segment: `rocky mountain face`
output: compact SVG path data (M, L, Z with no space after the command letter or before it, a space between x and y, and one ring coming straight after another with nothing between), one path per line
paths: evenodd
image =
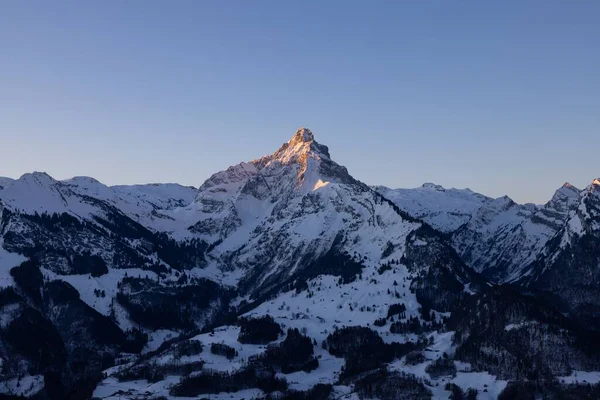
M345 168L331 160L327 147L317 143L308 129L301 129L274 154L251 162L241 164L214 175L201 186L192 207L197 207L203 215L189 230L214 245L208 255L222 270L242 270L244 275L238 284L250 294L268 292L282 283L296 278L321 273L310 269L325 256L344 259L349 263L359 266L380 264L385 249L390 249L382 261L401 258L407 235L418 227L419 223L403 219L395 207L365 185L351 177Z
M584 323L600 327L600 271L600 179L595 179L587 188L579 193L575 201L569 207L568 218L556 235L547 243L539 257L528 268L527 274L521 279L519 283L529 288L533 288L546 293L565 309L581 317Z
M438 185L428 184L416 189L398 189L394 190L382 187L375 187L375 189L395 202L399 207L410 215L424 220L440 231L447 234L453 246L465 263L494 282L500 283L516 281L526 273L526 267L535 260L546 244L564 226L570 211L577 207L580 190L567 183L557 190L549 202L542 206L530 204L517 204L506 196L494 199L473 192L468 189L446 189Z
M171 184L108 187L88 176L59 181L43 173L27 174L16 180L0 178L0 395L48 399L254 398L301 399L495 398L517 392L556 397L578 394L593 396L595 388L561 385L560 379L578 383L577 373L600 371L600 351L589 344L598 339L597 326L583 322L597 317L594 295L597 268L598 194L596 182L582 192L565 184L545 206L519 205L507 198L493 199L468 190L446 189L430 183L413 190L366 186L333 160L327 146L318 143L310 130L301 128L273 154L228 168L211 176L198 189ZM566 270L577 270L578 278L566 279ZM519 284L498 286L494 283L512 281Z
M392 201L413 217L424 220L434 228L443 233L450 233L454 232L471 220L474 213L485 204L489 203L493 199L467 189L447 189L432 183L425 183L421 187L413 189L391 189L384 186L374 186L373 189Z

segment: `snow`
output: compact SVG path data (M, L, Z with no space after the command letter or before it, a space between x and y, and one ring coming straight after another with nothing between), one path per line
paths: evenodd
M6 177L0 177L0 190L2 190L14 182L14 179Z
M381 185L373 188L395 203L400 208L416 218L421 218L442 232L453 232L468 221L475 210L492 199L467 189L445 189L439 185L429 184L413 189L390 189Z
M318 190L305 192L301 189L281 185L282 178L271 171L276 164L273 160L259 171L262 179L255 179L252 187L255 192L262 193L254 184L265 184L272 194L273 201L267 201L250 193L238 192L228 197L216 213L211 215L212 220L223 226L230 226L226 232L218 230L213 237L204 235L213 242L219 239L221 243L212 250L211 255L216 262L221 259L226 260L228 269L232 264L257 265L264 263L262 281L272 274L279 273L282 268L290 268L287 273L293 273L295 263L304 258L314 259L326 252L341 232L346 232L346 245L348 252L356 253L368 263L379 265L382 252L388 241L392 241L398 250L394 256L399 258L402 253L406 235L418 226L401 220L389 204L375 204L373 193L362 191L358 192L352 187L327 180L328 184L320 186ZM313 180L316 169L310 160L304 178L305 182ZM295 181L296 169L283 168L284 173L291 175L283 181ZM198 199L215 198L211 193L200 193ZM286 249L297 249L294 254ZM318 175L318 180L325 181L322 176ZM279 238L285 241L275 244ZM353 223L348 230L349 220ZM273 248L277 254L273 255ZM268 264L264 260L271 260Z
M24 256L15 253L11 253L7 251L3 248L3 240L0 236L0 288L3 288L14 285L14 280L10 274L10 270L14 267L19 266L23 262L27 260Z
M169 395L169 388L179 382L180 376L167 376L165 379L155 383L151 383L146 380L140 380L123 382L119 382L118 379L110 377L104 380L98 385L93 394L93 397L101 398L107 400L120 400L126 398L134 399L135 398L144 398L146 394L150 393L154 396L164 396L168 399L176 399ZM197 397L191 398L177 397L177 399L185 400L190 399L197 399Z
M506 330L504 331L509 331L519 329L523 327L529 326L537 324L537 321L526 321L524 322L507 324L504 329Z
M44 379L42 375L27 375L21 378L14 378L0 382L0 393L8 395L25 396L27 397L32 396L41 390L44 386Z
M397 271L386 271L382 276L375 273L375 268L363 270L363 279L344 285L338 285L338 277L322 275L308 282L309 290L298 294L294 291L286 292L271 300L263 303L245 315L250 316L270 315L285 329L295 327L320 343L337 327L372 325L375 320L387 316L389 305L399 303L405 304L407 317L419 315L419 305L414 294L410 292L408 282L404 284L403 279L409 275L405 267L399 264ZM372 329L377 330L385 341L406 342L407 335L389 333L389 326L379 327L371 326ZM395 291L399 291L400 299L394 296ZM394 285L395 280L399 285Z
M100 313L107 316L110 314L111 304L116 305L116 301L112 302L118 291L118 284L126 276L138 276L147 277L154 280L158 278L154 272L140 269L109 269L108 273L98 277L93 277L89 274L79 275L60 275L41 267L42 274L52 280L59 279L65 281L73 286L80 294L80 299ZM94 294L94 290L105 291L106 297L98 297Z
M457 372L456 377L451 380L451 382L457 385L465 391L471 388L477 389L478 393L477 400L493 400L497 399L500 393L504 390L508 383L507 381L499 380L494 376L486 372Z
M600 383L600 371L582 371L574 370L569 376L559 377L558 380L563 383L568 384L584 383L595 384Z
M454 354L455 349L452 343L454 332L433 332L428 336L433 339L433 344L427 347L423 353L427 361L416 365L410 365L406 364L404 358L390 363L389 369L393 371L399 371L410 374L425 380L427 388L432 391L433 399L449 399L450 392L443 389L447 383L454 383L460 387L465 391L470 388L474 388L478 390L478 399L484 400L488 400L496 399L499 394L507 386L507 381L499 380L496 377L485 372L471 372L471 368L470 364L458 361L454 361L457 371L456 376L452 377L441 377L437 379L433 379L426 371L427 368L433 361L442 357L445 352L451 358Z
M557 232L556 224L549 222L546 214L554 215L558 212L551 212L533 205L520 205L515 203L509 198L505 196L494 200L485 204L475 211L470 221L461 228L452 238L452 244L468 265L482 273L485 269L493 269L495 265L501 264L505 272L496 279L500 282L510 282L520 278L524 272L524 267L530 264L541 251L549 239L553 237Z
M179 377L175 376L169 376L165 380L154 383L150 383L144 380L125 382L120 382L114 378L109 378L103 381L94 391L93 396L107 400L121 400L127 398L148 398L147 394L151 393L154 397L163 396L167 399L172 400L196 400L200 398L209 398L212 400L253 400L264 399L264 393L259 389L248 389L230 393L208 394L204 396L188 397L176 397L168 395L170 387L179 382Z
M452 342L454 334L455 333L451 331L442 333L434 332L428 337L434 339L434 343L427 348L423 353L427 359L433 360L437 359L442 358L444 353L449 356L453 356L455 351L455 347Z
M575 216L569 220L568 223L568 228L570 232L580 236L583 234L584 230L580 219L578 216Z
M471 289L470 284L471 286L470 282L464 285L464 291L467 293L471 294L475 294L475 292Z
M560 245L560 249L568 248L574 238L584 236L585 230L582 222L582 218L590 218L589 213L586 217L587 211L586 209L582 216L576 211L570 211L570 216L566 224L562 234ZM584 202L581 202L580 209L585 207ZM559 253L555 253L554 257L557 257Z
M10 184L10 185L0 192L0 198L6 206L12 209L16 209L29 214L40 213L70 213L87 219L91 213L98 210L93 206L82 200L76 196L68 188L45 173L37 172L25 174Z
M295 390L308 390L318 384L334 384L338 379L341 370L345 360L331 356L326 350L324 350L319 346L315 346L315 356L318 357L319 364L318 368L308 373L301 371L288 374L278 374L282 377L285 378L289 385L289 388Z
M329 184L329 182L323 182L320 178L315 185L314 184L313 191L318 190L318 189L323 187Z
M240 344L237 340L240 330L238 326L224 326L214 330L214 332L198 335L190 339L201 341L205 346L203 353L197 358L205 361L204 369L220 371L234 371L240 369L250 357L263 353L266 349L266 345ZM235 349L239 353L234 359L230 360L220 355L212 354L210 350L211 343L223 343Z
M239 281L243 276L243 270L239 269L229 270L225 270L219 269L216 263L210 263L209 265L203 268L194 267L190 270L186 271L186 274L191 277L201 278L205 278L219 283L225 286L236 286Z
M433 380L426 370L431 361L427 361L417 365L406 365L403 360L399 360L390 364L390 369L394 371L401 371L416 376L425 380L427 388L432 391L433 399L448 399L451 392L444 389L447 383L454 383L466 392L470 388L475 388L478 392L477 399L484 400L493 400L497 399L498 395L504 390L508 383L507 381L500 380L486 372L470 372L470 364L456 361L455 365L457 368L456 376L452 377L441 377Z
M225 190L225 192L231 194L236 192L247 179L257 174L258 170L256 166L253 163L243 162L235 166L231 166L224 171L221 171L214 174L200 186L199 190L200 194L208 189L217 187L218 188L212 192L217 192Z
M250 317L270 315L281 325L282 329L296 328L319 343L325 339L334 326L371 325L374 320L387 315L388 305L402 302L407 305L407 316L419 314L417 300L408 288L411 276L403 265L398 265L393 269L379 275L374 265L363 269L363 278L346 285L337 285L338 277L323 275L309 281L310 297L307 290L298 294L293 291L282 293L275 298L259 306L245 315ZM204 370L233 371L242 367L250 357L263 353L267 346L262 345L242 344L237 341L240 330L238 326L222 326L211 332L198 335L188 340L201 341L205 347L201 354L187 357L182 357L177 361L188 363L200 360L205 360ZM319 358L319 367L310 373L300 372L279 375L288 381L290 388L298 390L306 390L319 383L329 383L333 384L337 381L344 363L343 359L332 356L319 345L314 348L315 356ZM139 394L151 389L146 381L117 383L114 378L107 378L102 383L94 394L107 396L119 390L134 390ZM434 342L428 349L426 355L432 359L440 357L444 353L453 354L452 336L454 332L431 333ZM389 332L389 326L381 328L370 326L379 333L386 342L396 341L417 340L416 335L393 334ZM223 343L236 349L238 355L231 360L219 355L212 354L209 347L213 343ZM178 381L172 377L152 387L153 395L168 395L168 388ZM173 354L166 353L159 356L156 360L159 364L174 362ZM351 389L335 388L345 398L352 398ZM230 398L224 394L210 398ZM396 298L393 294L397 289L401 298ZM253 393L260 398L261 393ZM365 307L364 311L360 311L360 307ZM367 311L366 307L371 307L371 311ZM392 294L386 293L389 288ZM235 398L237 394L229 394Z
M348 386L338 385L333 387L333 391L332 398L336 399L337 400L360 400L360 398L357 393L354 392L352 386Z
M416 218L420 218L442 232L453 233L452 244L468 265L481 272L498 264L506 271L505 275L497 277L498 282L511 282L519 279L527 273L526 268L542 250L549 239L555 235L567 219L568 212L576 207L580 200L580 190L568 184L562 185L546 205L538 206L531 204L516 204L508 196L492 199L467 189L446 189L439 185L427 183L420 187L413 189L391 189L381 186L373 187L385 197L391 200L400 208ZM573 232L580 232L579 226L572 226Z
M202 341L204 348L200 355L179 357L176 361L173 354L168 353L159 355L155 360L158 364L168 364L173 362L182 363L190 363L201 360L205 361L203 370L226 371L235 371L244 366L250 357L263 353L266 349L267 345L240 344L237 340L240 328L236 326L222 326L209 333L200 334L188 340ZM123 391L132 394L141 394L149 392L156 396L165 396L170 399L175 397L169 396L169 389L180 380L180 376L170 376L159 382L151 384L144 380L121 382L109 375L119 372L120 368L113 368L105 371L109 377L102 381L94 393L94 396L111 399L118 399L118 392ZM234 393L210 394L211 399L225 398L230 399L264 398L262 391L255 389L250 389ZM238 353L231 361L220 355L212 354L210 349L211 343L223 343L235 349ZM154 340L155 344L149 346L148 350L163 339L169 337L167 331L163 331L161 335Z
M194 199L197 192L196 188L171 183L159 184L127 185L107 186L93 178L81 176L62 181L64 185L69 187L74 192L110 202L126 213L140 211L138 210L143 209L148 212L154 209L169 209L189 205Z
M155 184L108 187L95 179L90 177L76 177L63 181L57 181L45 173L36 172L22 175L18 180L13 181L0 192L0 199L6 207L28 214L41 213L68 213L80 219L92 220L93 216L103 217L104 209L89 198L101 200L116 208L136 221L149 228L160 231L169 231L173 229L183 230L187 228L194 217L184 220L175 220L169 215L174 209L188 206L193 200L197 192L195 188L172 184ZM189 213L182 216L189 217Z
M160 329L149 332L149 339L142 353L146 353L158 349L163 342L170 339L178 337L179 333L175 331L164 329Z
M147 228L159 231L169 231L175 229L184 229L182 225L189 226L191 218L187 221L174 219L170 214L175 210L190 205L197 194L197 189L176 184L121 185L109 187L90 177L76 177L62 182L68 188L79 195L90 196L105 201Z
M0 319L0 327L4 329L21 313L22 307L18 303L5 305L1 308Z
M188 205L194 200L198 189L192 187L171 183L135 185L126 185L110 186L114 191L121 196L126 197L133 197L142 202L157 204L161 208L169 208L170 205Z

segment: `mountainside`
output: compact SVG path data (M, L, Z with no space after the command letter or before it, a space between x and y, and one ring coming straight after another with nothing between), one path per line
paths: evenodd
M403 219L391 204L365 185L351 177L345 168L331 161L327 147L315 142L310 130L301 129L273 155L233 167L212 177L201 186L193 205L203 213L203 218L189 229L195 234L215 244L208 255L223 269L241 269L245 273L240 283L243 290L264 292L297 276L309 276L321 271L310 271L327 253L329 257L341 258L360 267L371 266L401 257L408 233L417 228L420 224Z
M470 220L474 212L484 204L490 203L493 199L467 189L446 189L439 185L427 183L418 188L412 189L392 189L382 186L372 187L387 198L393 201L401 208L412 216L423 220L439 231L445 233L452 233Z
M559 300L559 304L580 316L588 324L592 324L600 328L600 272L600 179L595 179L590 185L577 196L569 209L568 218L555 237L547 243L537 260L530 265L528 273L519 283L528 287L542 291Z
M0 394L46 399L148 399L177 398L362 399L495 398L517 392L551 398L594 396L594 388L578 385L567 387L559 381L579 382L578 372L589 379L600 370L599 326L584 323L597 317L596 280L599 216L598 181L582 192L565 184L545 206L519 205L506 197L494 199L467 190L447 189L429 183L413 190L366 186L333 160L327 146L318 143L310 130L301 128L274 153L213 174L198 189L171 184L108 186L86 176L59 182L45 173L26 174L17 180L0 179ZM491 282L514 281L519 285L498 286ZM566 270L578 270L578 277L566 278Z
M3 324L0 330L3 373L6 378L30 376L35 388L45 387L44 393L52 398L88 398L100 373L122 352L140 351L149 338L136 321L158 315L162 309L169 308L173 313L175 304L185 310L186 316L165 324L172 326L189 326L192 317L194 327L210 323L225 304L222 300L228 294L215 283L198 279L179 284L181 270L206 265L205 255L206 243L196 239L177 242L162 233L146 227L136 221L151 225L152 221L164 218L160 213L189 200L191 196L179 186L123 188L116 191L90 178L77 178L65 182L57 181L44 173L32 173L11 182L0 193L0 262L1 268ZM133 293L127 290L134 275L151 283ZM203 302L182 292L194 289L205 292ZM160 276L165 279L159 292L153 284ZM39 332L40 342L28 336L30 332ZM85 368L72 368L78 363L86 364Z
M170 258L169 246L179 247L176 243L152 227L159 221L171 219L163 213L189 201L192 189L174 185L161 188L154 186L139 186L110 188L91 178L74 178L68 181L57 181L45 173L24 174L0 192L1 229L4 249L43 261L45 268L60 274L70 274L81 272L73 257L85 254L99 257L107 267L122 268L134 265L139 268L148 269L160 264L182 269L179 263ZM185 243L198 247L195 257L203 260L202 244L198 241Z
M3 189L14 181L13 179L5 177L0 177L0 190L2 190Z
M416 189L390 189L382 187L375 187L378 191L395 202L399 207L411 215L424 220L440 231L449 235L452 245L466 264L495 282L509 282L519 280L525 273L525 267L535 260L546 244L563 226L571 210L576 207L580 190L567 183L556 191L551 200L543 206L516 203L506 196L492 199L466 189L445 189L438 185L428 184Z
M578 197L578 189L566 184L556 192L551 200L542 207L530 205L518 205L507 197L497 199L487 207L480 209L470 222L453 235L453 242L455 247L469 265L493 279L499 281L514 281L524 274L523 268L535 259L543 247L558 231L564 224L570 210L574 204L573 199Z

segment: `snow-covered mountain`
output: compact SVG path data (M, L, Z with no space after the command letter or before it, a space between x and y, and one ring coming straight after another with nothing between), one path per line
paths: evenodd
M468 189L446 189L438 185L426 184L416 189L397 189L393 190L383 187L374 187L381 193L392 200L403 210L415 217L424 220L438 230L449 235L453 246L466 264L496 282L508 282L518 280L525 272L525 268L536 259L546 244L563 226L570 211L576 206L580 191L566 182L543 207L532 204L518 204L506 196L494 199L475 193Z
M439 185L431 183L425 183L421 187L413 189L391 189L384 186L374 186L373 188L389 199L393 201L402 209L416 218L422 219L439 231L445 233L452 233L469 221L477 209L486 204L490 203L493 199L467 189L446 189Z
M545 292L556 298L570 310L581 315L589 323L600 327L600 299L598 295L600 288L600 179L595 179L584 190L569 198L568 206L568 218L556 235L546 244L536 260L528 266L527 274L520 280L520 284Z
M2 213L2 243L6 250L19 253L44 263L45 268L60 274L77 274L77 267L72 258L85 253L100 257L105 265L111 268L122 268L128 265L136 265L141 268L146 268L150 265L167 264L161 257L168 240L155 226L166 220L170 222L172 218L164 214L191 201L196 192L195 188L188 188L177 185L149 185L108 187L91 178L80 177L65 181L57 181L45 173L34 172L23 176L7 185L0 193L0 209ZM198 259L204 258L199 249Z
M559 259L597 227L596 185L581 192L565 184L545 206L519 205L506 198L492 199L468 190L446 189L430 183L416 189L373 188L353 178L346 168L334 162L327 146L318 143L310 130L301 128L273 154L233 166L210 177L198 189L171 184L108 186L85 176L59 182L43 172L27 174L16 180L0 179L0 354L1 362L0 393L55 399L89 399L203 398L353 399L446 398L460 392L486 400L515 390L538 395L541 389L536 380L545 375L576 381L572 371L600 371L600 352L586 342L596 334L577 324L584 313L572 314L537 294L546 270L557 269L546 260ZM477 271L503 282L520 277L518 287L495 286ZM554 381L542 389L562 394L567 389Z
M14 181L12 178L2 177L0 177L0 190L1 190L10 184Z
M18 179L0 178L0 185L3 191L1 198L6 207L18 209L26 214L43 213L70 213L86 219L92 210L78 209L78 203L85 203L85 197L106 202L127 214L136 217L143 225L151 225L145 218L151 218L160 210L169 210L190 204L197 192L196 188L183 186L176 184L159 184L107 186L91 177L76 177L63 181L57 181L44 172L26 173Z
M214 175L201 186L194 204L205 216L189 229L209 242L216 243L209 255L222 269L238 268L243 270L245 276L239 283L250 289L268 290L284 281L300 274L329 252L369 266L400 258L403 254L407 235L420 225L402 218L391 204L383 200L381 196L350 176L345 168L332 161L327 148L315 141L312 133L306 129L299 129L291 139L272 155L235 166ZM382 254L389 249L383 258Z
M492 279L500 282L517 280L524 272L523 268L534 260L548 240L554 236L564 223L567 216L567 210L570 204L567 198L562 197L566 193L577 195L574 190L562 188L557 191L552 200L542 207L531 204L517 204L506 196L494 200L477 209L472 218L452 235L452 243L465 262L476 270L483 273Z

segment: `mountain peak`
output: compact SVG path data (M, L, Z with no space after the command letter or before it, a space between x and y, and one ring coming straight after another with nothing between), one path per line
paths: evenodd
M426 189L431 189L439 191L445 191L445 189L443 186L429 182L426 182L420 187Z
M204 202L214 209L215 204L222 205L225 197L242 190L262 198L268 194L284 191L290 188L304 193L321 187L328 183L338 183L360 185L362 191L366 186L353 178L344 167L331 160L328 147L318 143L310 129L302 127L296 131L289 141L283 143L275 153L244 163L233 166L212 176L200 187L196 202Z
M35 171L31 173L25 173L17 180L28 183L35 184L42 186L46 186L51 185L57 182L55 179L45 172Z
M253 161L259 165L273 160L277 160L285 164L304 160L308 157L317 158L330 158L329 150L327 146L319 144L314 138L313 132L309 129L303 127L298 129L288 142L285 143L272 155Z
M594 193L597 195L600 195L600 177L592 180L592 182L588 185L586 186L585 191L585 192Z
M554 200L557 196L560 197L578 197L580 190L568 182L565 182L555 193L553 197Z
M74 176L74 177L62 181L63 183L70 184L78 184L103 185L101 182L96 179L92 177L84 176Z
M314 141L314 136L311 130L307 128L301 127L303 128L299 128L288 142L290 146L293 146L300 143L308 143Z

